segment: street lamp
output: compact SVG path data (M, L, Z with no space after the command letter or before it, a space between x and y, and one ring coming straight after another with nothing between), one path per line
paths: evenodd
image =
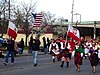
M75 15L76 15L76 22L78 19L78 15L79 17L79 22L81 22L81 14L75 13L77 14L72 14Z
M77 23L80 22L81 22L81 14L80 14L77 13L72 15L76 15L76 26L77 28ZM79 17L79 22L78 19L78 15Z

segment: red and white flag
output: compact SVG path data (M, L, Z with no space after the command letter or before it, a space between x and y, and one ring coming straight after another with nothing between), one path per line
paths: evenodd
M73 27L71 26L73 25L69 25L68 28L68 34L66 34L76 41L80 41L80 35L79 30Z
M17 32L18 30L14 23L10 21L9 22L7 33L10 37L14 38L14 40L15 40L17 36Z

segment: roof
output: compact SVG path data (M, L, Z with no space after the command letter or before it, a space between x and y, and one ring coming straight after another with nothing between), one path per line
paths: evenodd
M96 28L100 28L100 21L81 21L83 22L79 22L77 25L79 27L94 27L95 23L96 24ZM60 22L56 22L52 24L54 25L58 25L69 26L67 25L72 24L71 22L66 22L58 23ZM74 21L73 24L73 26L76 26L76 23Z
M86 27L93 28L95 24L95 22L96 22L96 28L100 28L100 21L98 21L83 21L79 23L78 22L77 27ZM52 33L53 32L52 27L54 26L58 26L56 25L60 26L58 25L67 26L72 23L70 22L64 22L60 23L56 22L51 25L47 25L48 27L47 26L47 31L44 33ZM3 26L1 27L0 28L0 33L7 33L7 26ZM18 32L20 34L25 34L25 33L24 29L19 29ZM73 26L76 26L74 21Z

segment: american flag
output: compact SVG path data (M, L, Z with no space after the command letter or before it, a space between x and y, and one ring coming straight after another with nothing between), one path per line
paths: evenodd
M34 14L32 13L33 16L35 21L33 26L42 26L42 17L43 17L41 13L39 14Z

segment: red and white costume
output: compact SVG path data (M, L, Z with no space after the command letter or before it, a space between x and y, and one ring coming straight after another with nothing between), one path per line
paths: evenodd
M100 61L100 43L99 41L97 45L96 46L97 51L98 49L98 57Z
M84 43L84 46L85 50L84 48L85 56L88 56L89 50L89 49L91 46L91 45L88 41Z
M60 40L61 47L61 51L62 50L66 48L66 45L67 41L65 40Z
M59 50L58 45L56 43L55 41L55 43L51 43L49 47L49 53L50 51L53 56L54 56L60 53Z
M73 40L68 40L68 44L67 48L69 49L69 53L72 53L74 50L75 46L75 42L71 41Z
M52 56L53 62L55 62L55 56L61 55L60 54L60 53L58 45L57 46L56 42L52 42L49 47L49 51Z

